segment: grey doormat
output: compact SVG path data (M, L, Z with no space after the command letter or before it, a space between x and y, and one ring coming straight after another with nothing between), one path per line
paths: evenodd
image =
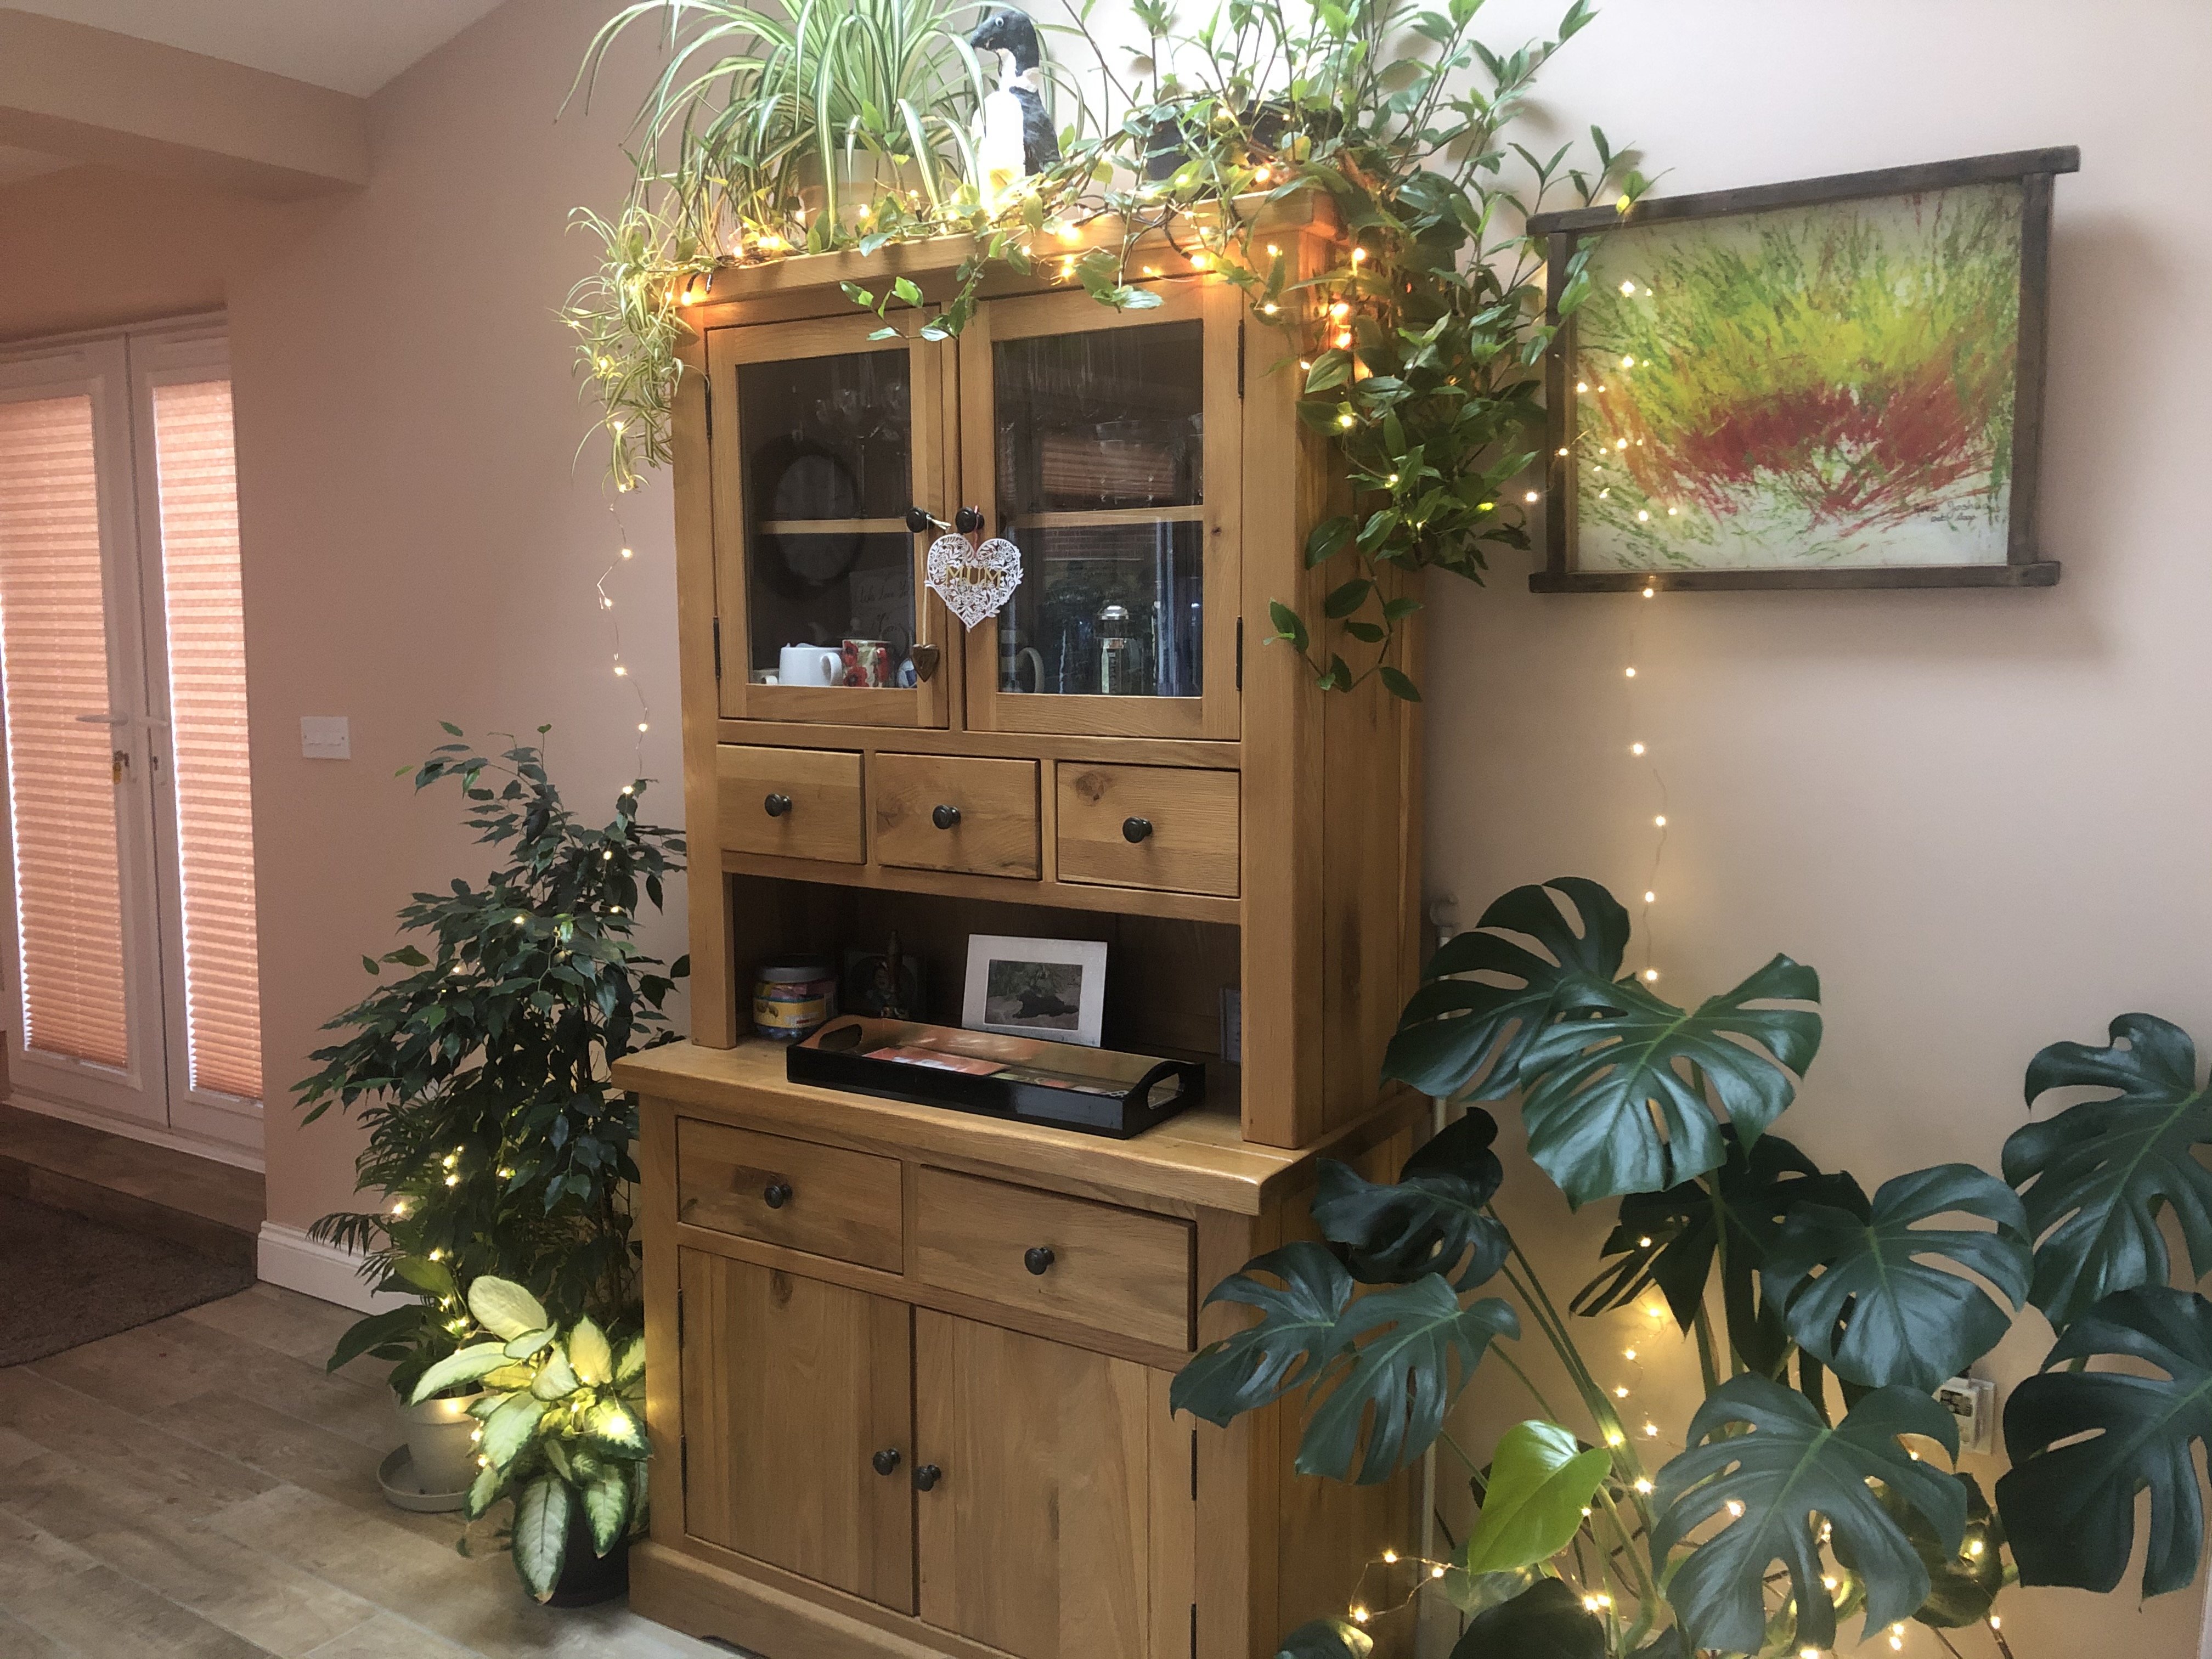
M34 1360L246 1289L255 1281L252 1269L209 1259L164 1240L143 1236L0 1192L0 1368Z

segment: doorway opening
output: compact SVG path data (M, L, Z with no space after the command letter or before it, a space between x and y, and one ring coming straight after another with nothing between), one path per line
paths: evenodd
M0 356L0 678L9 821L4 971L11 1006L7 1050L10 1099L16 1104L258 1169L262 1150L262 1081L244 632L229 361L222 321L204 319L10 348Z

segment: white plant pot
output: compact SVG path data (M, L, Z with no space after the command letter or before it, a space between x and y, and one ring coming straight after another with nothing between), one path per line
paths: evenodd
M483 1395L479 1392L459 1397L435 1397L412 1407L398 1402L398 1410L408 1444L414 1478L424 1494L465 1493L477 1474L475 1431L478 1425L467 1408Z

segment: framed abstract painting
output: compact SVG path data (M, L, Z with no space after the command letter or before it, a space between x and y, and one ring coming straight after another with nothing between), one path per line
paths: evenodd
M1541 215L1528 228L1547 243L1550 320L1559 325L1546 368L1549 427L1546 568L1530 579L1536 592L1960 586L2048 586L2060 571L2036 546L2034 502L2042 408L2052 179L2079 168L2079 150L2061 147L1792 183Z

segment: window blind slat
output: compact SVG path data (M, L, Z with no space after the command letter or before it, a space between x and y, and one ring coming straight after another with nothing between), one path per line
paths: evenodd
M262 1080L245 653L231 391L228 380L156 386L153 397L162 564L166 596L172 756L180 857L189 1062L192 1086L251 1100L261 1098Z
M92 398L81 395L0 404L0 699L4 699L24 1046L123 1068L130 1061L123 957L119 874L109 728L76 719L109 708L109 683Z

